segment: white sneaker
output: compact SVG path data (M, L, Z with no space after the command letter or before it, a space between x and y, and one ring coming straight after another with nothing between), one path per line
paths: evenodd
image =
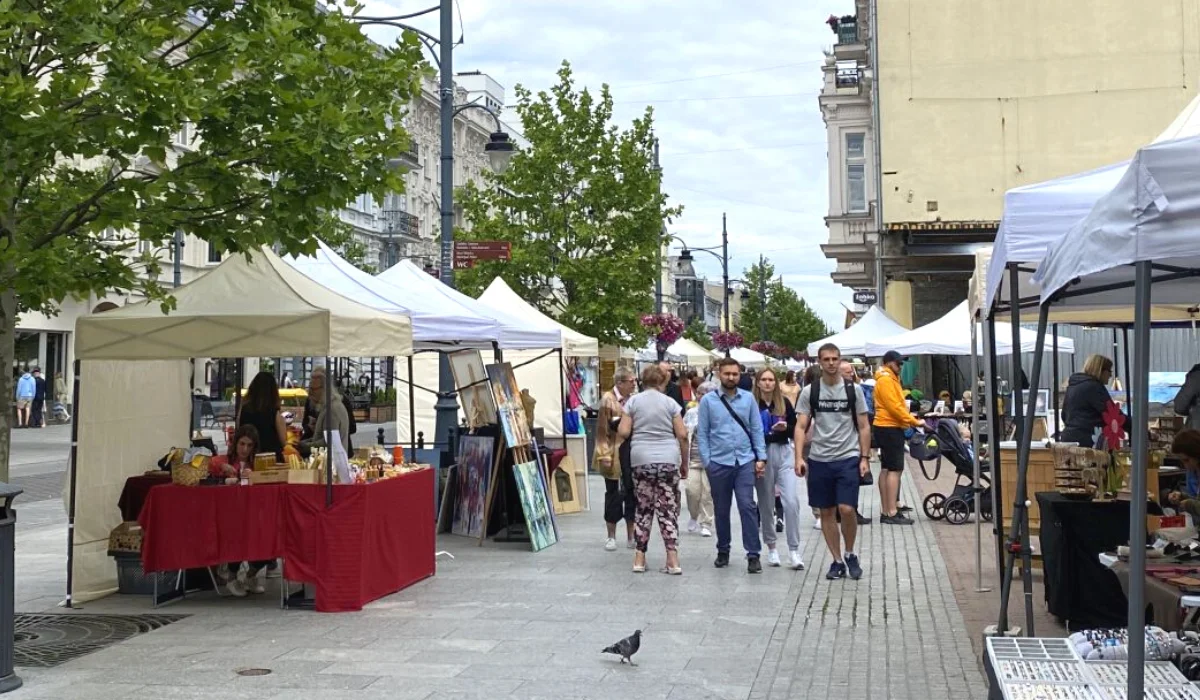
M790 565L793 570L803 570L806 568L799 550L791 550L790 553L791 561Z
M777 550L770 550L767 557L767 562L770 566L775 567L781 566L781 562L779 554Z
M240 581L235 579L227 582L226 587L230 595L239 598L247 597L248 592L244 584Z
M813 529L816 530L820 530L823 528L822 527L820 519L818 519L814 521Z
M694 519L690 519L686 530L690 533L695 533L699 529L699 525L698 521Z
M265 588L261 580L257 577L248 582L247 589L250 593L257 594L265 594Z
M617 546L615 538L607 538L605 544L604 549L607 551L617 551Z
M712 537L712 533L708 527L701 527L700 534L703 537Z

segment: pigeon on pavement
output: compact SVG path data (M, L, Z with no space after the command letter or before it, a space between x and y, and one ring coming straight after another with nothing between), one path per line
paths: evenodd
M621 663L627 662L632 666L637 666L632 660L632 656L637 653L640 647L641 630L639 629L629 636L602 650L602 653L618 655L621 657Z

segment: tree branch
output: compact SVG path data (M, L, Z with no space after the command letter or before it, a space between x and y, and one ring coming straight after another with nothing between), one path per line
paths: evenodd
M113 174L89 197L63 213L56 223L40 237L34 240L31 250L37 250L47 245L66 232L65 227L68 222L89 209L99 202L101 198L114 190L117 179L125 172L127 168L122 168Z
M170 47L160 55L159 59L164 63L173 67L176 64L171 64L168 60L172 53L189 45L203 32L213 24L213 17L208 17L198 28L179 42Z

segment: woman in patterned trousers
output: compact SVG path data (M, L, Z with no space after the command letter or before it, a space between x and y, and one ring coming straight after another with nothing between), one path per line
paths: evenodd
M677 576L682 573L678 556L678 519L680 508L679 479L687 474L687 433L678 403L662 392L668 378L658 365L650 365L642 373L643 392L628 399L618 433L630 440L630 452L637 505L635 520L635 552L633 568L634 573L644 573L646 569L646 553L653 521L657 518L666 551L666 564L660 571Z

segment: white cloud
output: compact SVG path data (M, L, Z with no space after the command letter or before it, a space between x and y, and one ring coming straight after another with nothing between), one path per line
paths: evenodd
M454 28L464 41L454 52L455 71L481 70L511 90L518 83L536 91L552 85L561 60L570 60L579 85L598 89L603 82L612 86L617 123L627 124L649 105L654 108L656 127L661 142L666 191L686 209L671 230L694 247L720 245L721 213L728 213L732 278L737 278L764 253L778 271L833 327L840 327L851 292L829 280L834 265L818 248L828 235L822 220L828 209L826 134L817 103L823 49L834 41L824 19L854 11L852 0L813 0L803 3L733 3L726 0L694 0L688 3L666 0L458 0ZM427 2L369 1L363 15L396 15L412 11ZM716 280L721 276L717 259L697 255L697 270ZM409 21L437 36L437 14ZM395 33L379 27L371 33L382 40Z

